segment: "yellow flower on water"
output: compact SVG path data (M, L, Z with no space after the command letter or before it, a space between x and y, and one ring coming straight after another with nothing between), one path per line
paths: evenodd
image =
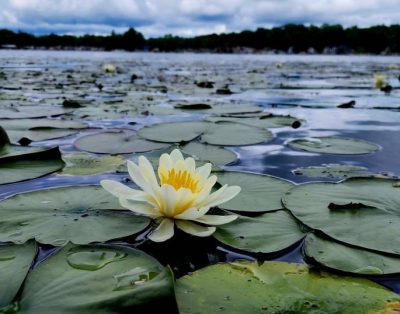
M376 74L374 79L375 81L375 86L378 90L379 89L387 85L386 76L381 74Z
M174 234L174 225L185 232L194 235L202 237L210 236L216 229L212 226L228 223L236 219L237 215L206 215L210 208L230 200L240 192L241 188L237 186L231 186L225 185L213 193L210 193L218 178L214 175L210 175L212 166L209 162L200 167L196 168L194 159L190 157L185 159L179 150L175 149L169 154L162 154L159 160L158 179L149 160L143 156L139 157L138 165L131 161L127 161L128 171L133 181L139 186L141 190L132 189L116 181L108 180L101 181L102 187L118 198L121 206L141 215L147 216L156 220L160 224L148 237L151 241L160 242L170 239Z
M116 71L116 67L112 64L105 64L103 67L104 72L109 73L115 73Z

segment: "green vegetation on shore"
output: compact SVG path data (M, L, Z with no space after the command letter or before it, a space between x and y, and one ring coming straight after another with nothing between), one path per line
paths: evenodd
M382 25L365 28L353 27L345 28L340 25L307 26L294 24L289 24L284 26L269 29L259 28L254 31L243 31L239 33L212 34L188 38L170 35L162 37L145 39L141 33L131 28L123 34L112 33L108 36L89 35L79 36L50 34L46 35L34 35L23 32L14 32L6 29L0 30L0 47L13 47L18 48L37 47L51 49L90 49L111 50L120 49L130 51L139 50L162 51L201 51L224 52L242 52L273 51L295 53L307 52L312 53L373 53L378 54L382 53L389 54L400 53L400 25L386 26Z

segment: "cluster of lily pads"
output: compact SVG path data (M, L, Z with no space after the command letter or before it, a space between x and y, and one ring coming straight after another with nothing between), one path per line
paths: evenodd
M125 96L132 95L132 80L123 82L107 99L107 83L126 78L125 74L88 72L83 82L78 85L73 72L67 72L63 83L40 78L46 95L67 92L73 89L83 92L96 87L92 100L81 97L55 105L46 100L42 104L11 106L12 101L23 102L20 93L3 94L0 112L0 186L33 179L53 173L57 176L88 176L107 173L115 175L127 173L125 161L144 155L156 166L160 155L178 148L187 156L192 156L200 163L211 162L219 184L239 185L242 189L241 194L213 211L240 215L235 221L218 227L212 238L218 246L252 257L257 261L240 260L210 265L178 278L172 269L140 249L139 242L146 242L146 234L153 228L151 219L128 212L99 185L80 185L57 187L16 194L0 202L0 313L150 313L161 308L172 312L191 313L223 312L232 313L277 313L282 312L305 313L389 313L400 309L400 297L382 286L358 276L366 274L370 277L400 273L400 233L399 228L400 182L395 179L373 176L364 168L343 169L340 165L295 170L325 172L344 171L352 177L340 182L316 182L297 185L287 180L267 175L226 170L225 166L237 162L238 156L229 147L266 143L274 140L274 127L299 128L304 121L295 117L266 113L261 107L249 104L196 102L170 100L166 103L132 106ZM297 138L286 143L288 148L316 153L345 154L368 154L380 149L379 145L355 138L327 136L308 138ZM118 119L122 116L161 117L156 123L137 127L135 120L121 126L112 124L106 129L97 129L96 119ZM150 79L136 77L135 91L155 89L156 93L139 97L153 99L165 98L163 86L152 84ZM268 261L295 247L301 247L305 264ZM54 139L60 143L67 140L68 150L52 145ZM164 86L168 91L182 85L177 76L175 84ZM187 117L167 122L169 117ZM196 84L189 91L203 89ZM101 95L100 106L94 99Z

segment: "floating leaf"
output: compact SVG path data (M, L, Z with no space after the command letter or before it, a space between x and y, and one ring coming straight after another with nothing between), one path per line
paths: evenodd
M1 308L10 304L19 290L28 272L36 253L36 246L34 241L30 241L22 245L12 245L8 244L4 245L0 245L0 313L3 313Z
M178 279L176 289L178 306L181 313L214 313L220 311L228 313L296 313L300 314L317 313L350 313L354 314L377 313L386 309L400 310L400 299L398 295L377 284L365 279L348 277L340 277L326 273L321 273L309 268L305 265L280 262L269 262L259 265L255 262L242 261L229 264L218 264L206 267L191 274Z
M304 175L308 177L323 177L336 178L362 176L367 176L373 174L367 170L367 168L359 166L339 164L326 164L328 165L305 167L295 168L292 172L297 175Z
M351 178L340 183L333 183L323 182L302 184L291 189L283 198L283 204L288 209L301 221L308 226L314 229L320 230L331 237L345 243L382 252L400 254L400 227L400 191L396 185L399 181L391 179L369 178Z
M250 252L259 253L275 253L289 247L299 241L305 236L298 224L286 211L281 210L275 212L267 213L253 218L251 217L239 216L239 218L228 224L219 226L213 236L221 242L234 248Z
M247 125L254 126L262 128L271 128L287 126L292 126L294 122L299 121L299 119L290 116L274 115L270 114L259 117L242 117L238 116L232 117L234 116L224 117L209 117L205 120L212 122L230 122L239 123Z
M98 157L92 154L81 152L78 153L66 154L62 157L66 165L62 171L60 175L75 175L79 176L88 175L92 175L105 172L110 172L115 171L120 165L124 164L124 159L119 156L102 156Z
M26 105L22 106L5 108L0 108L0 117L3 119L13 119L32 118L49 117L62 115L68 112L65 109L48 105Z
M363 249L353 247L320 237L313 234L309 234L306 239L305 244L305 252L306 256L313 259L318 263L330 268L352 273L370 275L378 275L400 273L400 257L397 256L381 254Z
M81 129L86 127L86 125L80 122L67 120L53 119L0 119L0 124L7 132L12 142L17 143L21 141L21 139L33 141L39 141L57 138L71 135L77 132L76 129Z
M236 154L228 150L221 147L215 146L194 142L191 142L183 146L181 146L181 150L185 153L192 156L196 159L202 161L208 161L217 166L222 166L234 162L237 158Z
M160 143L152 142L139 138L138 138L136 134L131 132L118 131L116 132L103 132L84 136L76 140L74 144L78 149L94 153L115 154L122 154L138 152L144 152L167 147L168 145Z
M374 152L379 150L379 146L375 144L362 140L358 139L342 137L330 137L320 137L300 139L296 139L287 143L292 148L304 150L310 152L322 153L337 154L349 155L356 154L365 154Z
M268 141L272 139L273 137L272 133L267 130L255 127L228 122L218 123L214 123L198 121L192 121L188 122L177 122L157 124L142 128L138 131L138 135L149 140L171 143L188 142L198 137L199 137L202 142L214 145L227 146L237 146L254 144Z
M61 154L58 148L25 147L9 144L7 134L0 127L0 136L4 137L0 140L0 184L12 183L31 179L43 176L63 168L64 164L61 158Z
M97 241L102 241L129 236L139 232L148 226L149 222L147 218L134 215L125 211L122 211L117 198L110 197L109 193L98 186L76 186L50 189L18 194L0 202L0 241L10 241L16 243L23 243L30 239L35 239L41 243L58 246L63 245L70 241L76 244L85 244Z
M245 212L261 212L274 211L282 208L281 199L284 194L291 188L293 187L293 183L276 177L251 173L235 172L222 172L218 174L218 182L222 185L226 184L231 185L237 185L241 187L241 192L236 197L229 201L220 205L221 208L229 210Z
M20 297L15 301L19 308L18 312L35 314L54 313L62 314L73 313L101 314L124 313L151 313L162 307L165 311L176 312L176 306L174 298L173 280L169 269L164 267L153 258L143 252L133 249L119 246L103 245L79 246L68 245L39 265L29 273L25 283Z

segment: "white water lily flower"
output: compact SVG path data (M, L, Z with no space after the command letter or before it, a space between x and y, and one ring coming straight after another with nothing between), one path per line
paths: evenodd
M139 157L139 165L131 161L127 162L129 174L133 180L142 190L132 189L116 181L102 179L101 184L104 189L119 198L121 206L141 215L145 215L159 222L158 226L148 237L151 241L160 242L170 239L174 234L174 225L185 232L194 235L202 237L210 236L217 228L205 225L219 225L231 222L236 219L238 215L206 215L210 208L229 201L239 193L241 188L237 186L231 186L225 185L213 193L210 193L218 178L214 175L210 175L212 166L209 162L199 168L195 168L195 161L191 157L184 159L180 151L176 149L169 154L162 154L159 161L158 179L149 160L143 156Z

